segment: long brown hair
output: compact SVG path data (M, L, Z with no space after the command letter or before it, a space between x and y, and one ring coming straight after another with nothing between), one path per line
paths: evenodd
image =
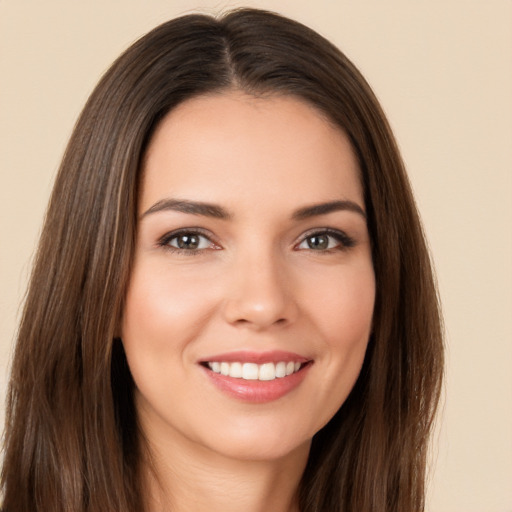
M359 160L372 245L377 291L372 333L362 371L352 393L332 420L314 437L310 457L299 489L302 512L418 512L424 509L424 488L427 444L440 391L443 362L441 325L437 297L429 257L410 186L389 125L370 87L350 61L328 41L301 24L269 12L242 8L218 18L191 14L163 24L135 43L112 65L93 92L79 118L62 161L50 201L19 330L8 397L5 438L5 454L1 483L7 512L143 512L139 464L143 449L132 398L133 384L120 341L116 337L134 247L139 173L145 149L157 124L174 106L193 96L234 88L253 95L280 94L295 96L315 106L348 135Z

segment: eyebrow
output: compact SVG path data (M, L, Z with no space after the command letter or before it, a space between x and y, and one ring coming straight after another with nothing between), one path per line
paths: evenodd
M295 220L302 220L304 219L327 214L338 211L350 211L361 215L366 220L366 214L362 208L355 202L348 200L335 200L327 202L315 204L301 208L294 212L292 218Z
M223 208L217 205L209 203L175 199L163 199L152 206L145 212L142 214L141 219L142 218L150 214L162 211L173 211L222 219L228 220L233 216Z
M153 213L164 211L175 211L190 214L216 218L218 219L229 220L234 216L221 206L210 203L168 198L157 202L141 215L141 219ZM363 209L357 203L347 200L336 200L310 205L296 210L292 215L292 220L302 220L313 217L327 214L338 211L349 211L357 213L366 219L366 215Z

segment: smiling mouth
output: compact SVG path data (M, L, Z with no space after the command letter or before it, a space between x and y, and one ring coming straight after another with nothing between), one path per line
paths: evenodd
M314 361L298 354L282 351L253 352L248 351L237 351L208 357L199 362L209 380L215 387L228 396L247 403L261 404L271 402L287 395L300 386L306 377Z
M304 362L295 361L267 362L262 364L250 363L220 361L204 362L203 366L217 374L233 378L250 381L271 381L289 376L300 371L306 366L310 364L310 361Z

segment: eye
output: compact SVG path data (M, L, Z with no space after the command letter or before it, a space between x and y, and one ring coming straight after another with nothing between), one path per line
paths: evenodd
M342 250L355 246L355 241L344 232L336 230L323 230L308 235L295 247L298 249L303 249L316 251L320 252L334 250Z
M207 236L197 231L191 230L182 230L178 232L167 233L159 242L159 245L168 249L181 252L198 252L207 249L216 249L219 247Z

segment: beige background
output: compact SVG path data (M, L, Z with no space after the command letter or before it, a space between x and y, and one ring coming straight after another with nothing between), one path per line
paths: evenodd
M512 48L512 2L508 0L454 1L389 0L385 2L286 0L276 1L256 0L243 3L281 12L308 24L332 40L357 64L373 86L389 116L406 160L434 255L446 320L448 355L445 403L433 459L428 511L434 512L512 512ZM0 0L0 397L0 421L2 417L8 365L17 318L40 225L55 171L77 114L101 73L129 43L162 21L195 8L211 12L242 3L201 0L134 1Z

